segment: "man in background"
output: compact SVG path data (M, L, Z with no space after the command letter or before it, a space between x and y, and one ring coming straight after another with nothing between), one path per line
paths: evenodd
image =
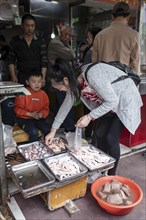
M45 42L43 38L39 38L35 35L35 31L36 23L35 18L30 14L25 14L22 18L22 34L21 34L17 36L13 37L10 43L10 50L8 58L9 68L11 79L14 82L18 82L24 84L25 84L26 78L27 78L27 74L31 72L33 70L40 71L43 75L43 82L42 86L46 85L45 84L45 80L48 63L47 56L47 48ZM15 66L17 63L17 66L18 76L15 70Z
M6 42L6 40L4 36L5 35L0 34L0 80L5 81L11 80L9 78L8 64L7 59L9 51L9 47Z
M58 58L62 58L68 61L72 64L74 63L75 54L70 45L70 43L72 35L72 28L68 25L64 25L61 29L59 35L60 36L57 36L53 39L50 42L48 46L48 59L50 64L54 64L56 59ZM73 109L71 109L63 124L66 133L67 132L74 132L75 128L75 118ZM60 108L60 106L64 100L66 93L62 91L57 91L56 94L56 98L59 106Z
M7 59L9 51L9 47L6 42L5 36L1 34L0 35L0 79L1 77L0 81L10 81L10 76L8 68L8 63ZM2 101L1 103L2 111L2 121L4 124L13 126L15 123L15 116L13 108L14 108L14 98L7 98L7 99Z
M130 17L130 8L128 4L124 2L118 2L118 3L114 5L112 12L112 22L110 26L97 34L94 41L93 45L92 56L92 62L101 61L109 62L112 61L119 61L131 67L135 72L139 74L140 72L140 38L139 33L128 26L128 22Z
M71 48L69 43L70 43L72 35L72 29L69 25L65 25L61 28L60 32L59 36L58 36L51 40L48 46L48 59L51 64L54 64L56 59L58 58L62 58L66 60L71 62L72 63L74 62L75 54L73 50Z

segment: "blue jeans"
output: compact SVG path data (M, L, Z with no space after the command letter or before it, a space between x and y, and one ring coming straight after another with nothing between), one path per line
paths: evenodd
M38 141L39 137L38 139L38 130L40 130L44 135L45 136L50 132L50 128L51 128L49 124L46 120L47 119L41 119L37 120L35 119L31 119L17 118L17 122L20 127L29 134L29 142L31 142Z
M63 124L65 131L66 132L70 132L68 131L74 132L75 130L75 119L73 107L68 114L66 118L63 123ZM66 92L58 91L56 92L56 96L59 106L60 107L65 98L66 94Z

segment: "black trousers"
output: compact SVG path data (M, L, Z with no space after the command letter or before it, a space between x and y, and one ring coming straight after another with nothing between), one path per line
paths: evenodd
M29 142L34 142L39 140L38 135L38 130L42 130L41 131L44 135L45 136L50 132L51 128L51 127L47 121L43 118L38 120L34 119L27 119L21 118L17 118L17 122L20 127L29 134Z
M106 153L112 157L116 159L115 166L111 169L108 172L109 175L115 175L119 159L120 159L120 145L119 141L120 135L124 127L124 126L118 117L115 113L107 113L107 114L101 117L95 121L94 130L93 134L92 145L96 147Z

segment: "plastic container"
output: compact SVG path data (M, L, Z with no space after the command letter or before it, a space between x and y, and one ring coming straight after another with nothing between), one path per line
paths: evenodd
M133 208L140 203L143 197L143 193L141 189L135 182L128 178L120 176L107 176L97 179L91 186L91 192L93 196L97 201L100 207L106 211L108 213L112 215L123 215L127 214L132 211ZM101 197L100 199L96 193L104 184L113 180L113 179L121 182L128 185L132 192L133 199L133 203L130 205L115 205L109 204L101 199Z

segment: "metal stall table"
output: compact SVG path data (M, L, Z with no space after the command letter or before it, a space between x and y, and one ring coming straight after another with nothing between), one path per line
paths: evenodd
M25 198L29 198L38 195L40 195L43 200L50 211L54 210L63 206L69 213L69 209L73 214L75 210L73 204L72 200L78 199L79 198L85 196L87 188L87 184L88 178L92 173L106 171L110 169L114 166L115 159L97 149L91 145L85 143L85 146L82 146L81 151L86 149L86 151L90 149L89 153L94 150L96 155L98 152L101 158L103 156L108 157L108 161L103 165L100 163L95 165L94 168L87 163L82 162L78 157L78 153L77 155L68 151L56 155L52 155L43 159L37 160L27 161L23 163L16 164L16 165L11 162L11 166L9 168L9 173L13 181L23 196ZM80 172L71 176L69 172L66 178L62 179L60 175L55 173L54 166L58 171L58 166L57 164L61 164L61 161L65 161L65 166L69 166L68 162L66 162L68 157L72 161L78 164ZM22 146L22 148L27 147L28 144ZM41 174L38 172L41 168ZM53 178L51 174L55 177L55 181ZM31 146L34 143L30 143ZM39 176L42 176L41 180ZM71 209L68 207L73 207Z
M0 192L1 202L4 206L6 204L8 195L7 177L6 176L5 158L4 148L3 133L2 121L1 110L1 102L7 98L13 97L17 95L30 95L29 91L24 87L24 85L16 83L14 83L10 81L5 81L7 82L0 82Z

